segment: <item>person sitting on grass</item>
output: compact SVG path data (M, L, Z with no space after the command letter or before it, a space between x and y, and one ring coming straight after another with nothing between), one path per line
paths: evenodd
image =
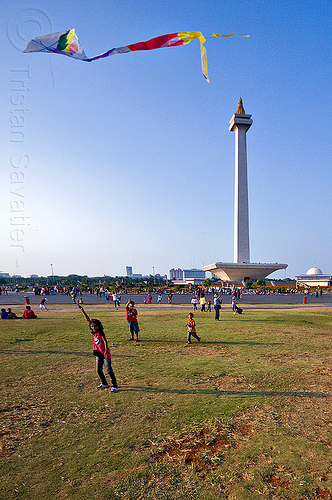
M34 312L31 308L31 306L27 305L25 310L23 312L23 318L26 319L33 319L37 318L37 317Z
M3 307L1 310L1 319L8 319L8 313Z
M187 321L187 329L188 333L187 342L189 344L191 344L191 336L192 336L198 340L199 343L201 339L198 335L197 337L196 330L196 324L194 319L192 318L194 317L193 313L189 313Z
M138 336L139 330L137 319L138 312L137 311L134 307L135 303L134 301L129 299L125 307L126 311L126 317L129 328L129 331L131 335L132 336L128 339L129 341L134 340L134 333L136 337L136 342L139 342Z
M8 308L7 311L7 319L17 319L17 315L13 312L12 312L11 308Z
M108 346L107 340L104 332L102 323L97 319L90 319L83 307L79 304L77 304L78 308L82 311L84 317L89 323L90 329L92 334L94 338L93 353L96 357L96 370L99 377L102 383L96 388L101 389L105 389L109 387L104 374L103 369L104 363L107 371L110 376L112 384L111 392L118 392L118 388L116 378L111 365L111 355L110 350Z

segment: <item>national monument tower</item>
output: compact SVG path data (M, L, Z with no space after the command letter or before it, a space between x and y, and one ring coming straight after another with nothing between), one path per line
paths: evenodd
M246 114L243 105L242 100L240 97L237 110L230 120L229 130L235 133L235 186L234 209L234 263L217 262L211 265L203 267L203 271L209 271L225 281L238 282L244 281L250 279L254 280L263 279L274 271L287 268L287 264L271 263L250 263L249 222L248 188L247 173L247 156L246 135L253 122L250 115Z

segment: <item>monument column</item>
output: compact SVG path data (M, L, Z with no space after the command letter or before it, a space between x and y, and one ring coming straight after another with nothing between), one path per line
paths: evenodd
M234 263L250 263L249 230L248 186L247 179L247 159L246 134L253 122L250 115L245 114L243 106L242 100L240 97L237 110L230 120L229 130L235 132L235 195L234 218Z
M243 107L242 99L240 99L237 110L230 120L229 130L235 132L235 196L234 231L234 262L216 262L208 266L203 267L203 271L208 271L218 276L221 280L236 283L241 283L248 279L255 281L259 279L264 279L270 274L277 270L286 269L288 264L270 263L250 263L249 229L248 191L247 176L247 165L246 134L252 124L251 115L246 114Z

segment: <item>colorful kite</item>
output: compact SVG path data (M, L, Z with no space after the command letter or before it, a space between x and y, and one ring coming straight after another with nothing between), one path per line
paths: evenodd
M150 50L159 48L176 46L188 44L192 40L197 39L200 41L202 71L204 78L209 81L207 70L207 61L206 50L204 46L206 39L201 32L193 31L169 34L160 36L144 42L137 43L122 47L114 48L91 58L87 57L76 35L75 28L68 31L63 31L35 38L30 41L24 50L25 53L32 52L53 52L61 54L84 61L89 62L116 54L144 50ZM214 34L207 38L224 37L230 37L235 35L246 36L239 33L234 33L226 35Z

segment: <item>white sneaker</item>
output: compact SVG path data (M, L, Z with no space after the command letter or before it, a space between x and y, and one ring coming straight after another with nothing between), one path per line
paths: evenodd
M118 392L119 389L118 388L112 387L111 390L111 392Z
M98 389L104 389L109 388L109 385L100 384L97 388Z

